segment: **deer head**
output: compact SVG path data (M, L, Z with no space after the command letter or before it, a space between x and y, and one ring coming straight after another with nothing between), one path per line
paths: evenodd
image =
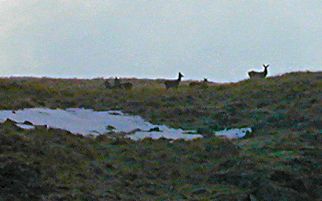
M263 64L263 66L266 70L269 66L269 64L265 65L267 64Z

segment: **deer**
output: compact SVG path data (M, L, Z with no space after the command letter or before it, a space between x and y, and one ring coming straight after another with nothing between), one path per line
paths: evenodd
M115 77L114 82L114 86L112 87L117 88L122 88L120 87L121 85L119 78Z
M179 72L178 77L178 79L176 80L167 80L164 82L166 89L174 88L178 88L179 84L181 81L182 77L184 77L184 75Z
M259 72L253 71L248 72L249 77L252 79L261 78L265 78L267 76L268 72L267 68L268 70L269 65L267 65L263 64L264 70L263 72Z
M189 85L189 87L207 87L208 85L208 79L206 78L204 78L203 82L191 82Z
M133 84L128 82L122 83L120 82L119 78L115 77L114 81L114 85L113 88L128 89L132 89L133 85Z
M107 79L104 83L106 89L112 89L113 87Z

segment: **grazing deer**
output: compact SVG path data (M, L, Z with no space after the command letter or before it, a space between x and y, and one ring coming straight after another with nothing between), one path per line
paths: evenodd
M114 85L113 88L128 89L132 89L133 85L132 83L126 82L127 83L122 83L120 82L119 78L115 77L114 81Z
M267 70L269 66L270 65L267 65L263 64L264 70L263 72L259 72L253 71L248 72L248 74L251 79L258 78L265 78L267 76L268 72L268 70Z
M184 77L184 75L179 72L178 79L176 80L168 80L164 82L166 89L175 88L177 88L178 87L180 82L181 82L182 77Z
M192 82L188 85L191 87L208 87L208 82L207 78L204 78L203 82Z
M105 87L105 88L110 89L114 88L113 87L107 79L104 83Z

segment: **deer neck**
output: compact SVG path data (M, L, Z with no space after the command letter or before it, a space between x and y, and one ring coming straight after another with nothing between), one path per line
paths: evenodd
M266 76L268 72L267 68L265 68L264 71L264 75Z

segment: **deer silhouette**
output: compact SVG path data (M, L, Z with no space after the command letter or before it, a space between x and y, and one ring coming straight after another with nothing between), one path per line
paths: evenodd
M265 78L267 76L268 72L267 68L268 70L269 65L267 65L263 64L264 70L263 72L259 72L253 71L248 72L249 77L252 79L261 78Z
M112 87L117 88L121 88L120 85L121 87L121 83L119 79L120 78L115 77L114 82L114 86Z
M119 78L115 77L114 81L114 85L113 88L126 89L131 89L133 88L133 84L128 82L122 83L121 82Z
M104 83L105 87L105 88L110 89L114 88L113 87L107 79Z
M178 87L180 82L181 82L182 77L184 77L184 75L179 72L178 77L178 79L176 80L168 80L164 82L166 89L175 88L177 88Z
M201 82L192 82L188 85L191 87L207 87L208 86L208 82L207 78L203 78L205 79Z

